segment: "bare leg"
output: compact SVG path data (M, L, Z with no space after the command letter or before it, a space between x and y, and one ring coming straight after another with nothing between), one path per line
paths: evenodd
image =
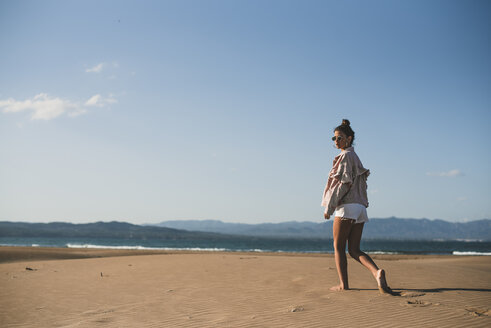
M354 224L350 232L348 239L348 250L351 257L362 264L371 272L374 277L376 277L377 272L379 269L370 256L360 250L360 245L364 223L359 224Z
M347 270L346 247L346 242L350 233L351 228L353 224L353 220L349 220L343 219L339 217L335 217L333 225L333 236L334 242L335 260L339 278L340 284L329 289L336 291L345 290L349 289L348 277Z
M378 268L378 267L369 255L361 251L360 246L361 238L363 230L364 222L359 224L353 224L350 233L348 237L348 248L350 256L363 265L370 271L376 280L380 291L384 293L393 293L390 289L387 284L385 276L385 271Z

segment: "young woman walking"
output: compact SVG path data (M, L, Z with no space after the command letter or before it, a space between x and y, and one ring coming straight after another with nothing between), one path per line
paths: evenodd
M332 139L335 143L336 148L340 149L341 153L335 157L332 168L329 173L328 180L323 195L322 204L325 208L324 217L327 221L334 214L333 232L335 260L340 282L337 286L332 287L331 290L338 291L349 289L346 252L346 243L348 243L348 249L350 256L363 265L370 271L376 280L380 291L384 293L392 293L386 282L384 269L379 269L370 256L360 250L360 244L364 223L368 221L367 210L368 204L366 180L370 173L368 169L364 168L352 145L354 140L355 134L350 125L349 120L344 119L340 125L334 129L334 135Z

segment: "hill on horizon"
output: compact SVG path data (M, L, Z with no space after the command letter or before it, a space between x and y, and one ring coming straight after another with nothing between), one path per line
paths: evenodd
M0 221L0 237L72 237L76 238L80 237L103 238L140 239L155 239L178 240L185 240L223 238L221 234L206 232L196 232L163 227L147 226L142 226L120 221L102 222L102 221L91 223L78 224L63 222L39 223L12 222L8 221Z
M137 225L119 221L78 224L64 222L36 223L14 222L4 221L0 222L0 237L66 237L138 239L187 240L228 240L240 238L246 238L319 239L332 239L332 220L321 222L298 222L294 221L278 223L246 224L242 223L227 223L216 220L173 220L151 225ZM491 241L491 219L486 219L463 223L453 223L441 220L387 218L389 219L372 219L365 226L363 234L365 239L410 240L452 240L475 241Z
M485 219L461 223L455 223L437 219L433 220L425 219L402 219L393 217L384 219L374 218L365 225L363 234L365 239L397 239L420 240L433 240L437 239L448 240L478 240L487 241L491 240L491 219ZM332 220L321 222L299 222L295 221L276 223L247 224L243 223L227 223L217 220L174 220L164 221L153 225L158 226L191 231L210 232L237 235L242 235L264 237L314 238L332 238Z

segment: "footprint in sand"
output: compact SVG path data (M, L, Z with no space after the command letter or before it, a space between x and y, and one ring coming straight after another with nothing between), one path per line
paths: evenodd
M491 310L486 309L482 308L465 308L466 312L467 310L469 314L475 316L487 316L491 315Z
M420 307L425 307L433 304L430 302L419 300L407 300L405 304L409 306Z
M295 307L290 307L289 312L299 312L304 311L304 307L300 306L293 306Z

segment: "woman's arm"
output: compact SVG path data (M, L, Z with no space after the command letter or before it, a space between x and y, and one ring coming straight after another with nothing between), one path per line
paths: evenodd
M327 221L333 213L334 213L336 208L339 204L342 199L347 193L350 189L351 187L351 183L343 183L339 182L336 186L329 191L330 195L329 196L329 201L326 205L324 216L324 217Z

